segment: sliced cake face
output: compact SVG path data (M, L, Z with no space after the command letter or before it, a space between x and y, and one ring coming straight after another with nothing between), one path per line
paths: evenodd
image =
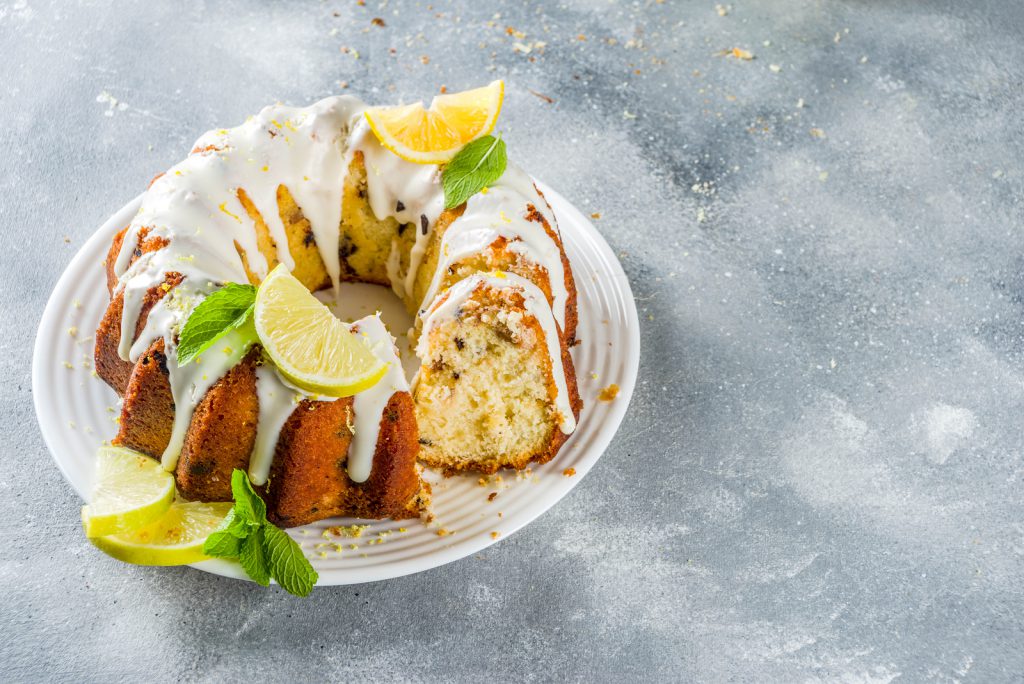
M420 450L426 462L446 468L488 470L550 460L572 431L580 406L569 352L577 322L575 286L553 213L529 176L514 167L460 206L446 209L441 166L408 162L382 146L362 115L366 105L353 97L334 97L305 108L270 106L238 127L203 134L188 157L154 180L131 224L114 239L106 266L112 301L96 334L96 370L125 399L117 442L146 452L175 472L183 496L207 501L230 498L230 472L241 467L267 498L273 515L284 524L299 524L332 515L407 516L425 500L415 465ZM310 292L351 281L389 285L413 314L423 366L415 393L410 394L390 335L376 316L357 322L355 328L392 367L376 386L351 398L328 401L286 384L251 338L231 333L189 364L178 364L177 347L181 329L196 306L225 283L258 283L282 263Z
M491 473L501 467L523 468L529 462L543 463L552 458L567 435L574 430L580 406L572 365L563 339L542 291L528 280L510 273L474 274L444 292L426 314L416 351L422 364L414 390L420 434L421 461L446 470L477 470Z

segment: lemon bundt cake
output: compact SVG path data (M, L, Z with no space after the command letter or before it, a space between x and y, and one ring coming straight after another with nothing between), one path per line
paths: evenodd
M575 286L551 208L528 175L509 164L499 179L457 206L447 209L440 164L411 162L383 146L358 98L330 97L307 108L271 106L239 127L208 132L199 139L188 157L152 181L135 219L114 238L106 263L110 304L96 332L96 372L124 398L115 442L158 458L175 476L182 497L202 501L231 500L231 471L243 468L266 501L271 519L289 527L332 516L404 518L418 515L426 497L416 461L448 471L488 471L550 460L574 429L581 408L571 356L577 322ZM310 291L334 289L347 280L390 286L416 319L411 334L422 366L409 387L390 334L376 315L361 319L350 326L389 369L376 385L345 398L318 396L286 380L261 348L238 329L225 335L191 362L178 363L181 329L198 304L228 283L258 284L281 265Z

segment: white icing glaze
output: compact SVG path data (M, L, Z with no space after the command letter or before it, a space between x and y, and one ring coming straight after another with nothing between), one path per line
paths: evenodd
M399 275L398 262L389 260L388 274L395 292L403 299L409 298L434 225L444 209L444 195L439 166L430 164L416 164L402 159L382 146L364 119L354 126L351 142L352 149L362 151L366 170L369 205L378 219L391 217L404 224L414 224L416 238L410 254L408 270L404 276Z
M424 319L422 332L415 351L421 360L426 360L430 350L429 337L432 328L444 322L457 319L460 310L479 287L487 287L497 290L513 288L523 295L526 313L538 322L543 332L546 350L551 361L551 367L556 389L554 404L558 414L559 428L565 434L570 434L575 430L576 422L571 406L564 366L562 362L560 337L554 318L543 292L531 281L511 273L480 273L460 281L440 295L429 310Z
M546 270L552 293L552 310L561 329L565 329L565 313L568 299L560 247L540 223L526 219L529 204L534 206L554 228L553 218L546 214L547 205L538 194L531 179L524 172L510 165L500 179L484 193L478 193L468 200L464 213L446 229L442 239L438 264L420 307L421 315L434 299L450 266L464 258L483 252L496 240L502 237L510 240L509 249Z
M338 248L345 168L343 151L352 121L365 107L357 98L346 96L325 99L307 108L269 106L237 128L210 131L199 138L191 155L153 182L128 230L114 266L124 298L119 355L128 361L134 333L146 291L164 281L168 273L177 272L207 293L224 282L248 282L239 250L244 254L252 273L262 280L269 267L258 247L255 226L236 195L242 188L264 220L276 243L278 258L290 268L294 266L277 203L278 186L286 185L308 220L332 283L337 285L340 271ZM148 229L147 239L161 237L170 241L161 249L143 254L128 268L143 228Z
M366 338L377 357L390 365L383 378L372 387L354 396L354 432L348 453L347 466L349 477L355 482L365 482L371 474L383 413L392 396L397 392L409 392L409 386L404 375L393 339L378 315L362 318L353 324L359 334Z
M263 365L256 368L256 389L258 401L258 420L255 441L249 464L248 472L250 480L254 485L261 486L267 483L274 454L281 430L296 407L304 397L302 393L285 384L275 368L269 365Z

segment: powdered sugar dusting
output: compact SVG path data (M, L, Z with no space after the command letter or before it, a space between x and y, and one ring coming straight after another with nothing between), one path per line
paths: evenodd
M969 409L938 403L927 410L924 417L924 427L928 459L937 464L945 464L952 454L971 438L977 425L977 418Z

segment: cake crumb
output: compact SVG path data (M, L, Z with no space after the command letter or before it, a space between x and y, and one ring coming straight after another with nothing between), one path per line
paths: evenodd
M437 536L442 537L448 536L454 533L446 528L441 528L436 531Z
M571 477L575 475L576 474L576 470L574 468L570 467L563 470L563 476L567 477Z
M601 219L602 215L600 212L594 212L591 214L591 218L597 220Z
M354 524L349 526L336 526L328 528L324 533L329 533L335 536L344 536L354 538L358 538L362 536L365 530L369 528L369 525L358 525Z
M725 50L719 53L719 55L728 56L745 61L750 61L756 58L749 50L737 47L734 48Z
M498 531L491 531L490 535L492 539L496 539L499 538L500 534Z
M812 137L821 139L826 137L825 133L822 129L818 128L811 128L809 132Z
M497 497L498 493L497 491L490 493L487 498L487 502L491 502Z
M612 383L600 391L598 398L600 401L609 402L613 400L617 397L620 388L616 383Z
M68 329L68 334L73 337L77 336L78 332L78 330L77 326L73 326Z

